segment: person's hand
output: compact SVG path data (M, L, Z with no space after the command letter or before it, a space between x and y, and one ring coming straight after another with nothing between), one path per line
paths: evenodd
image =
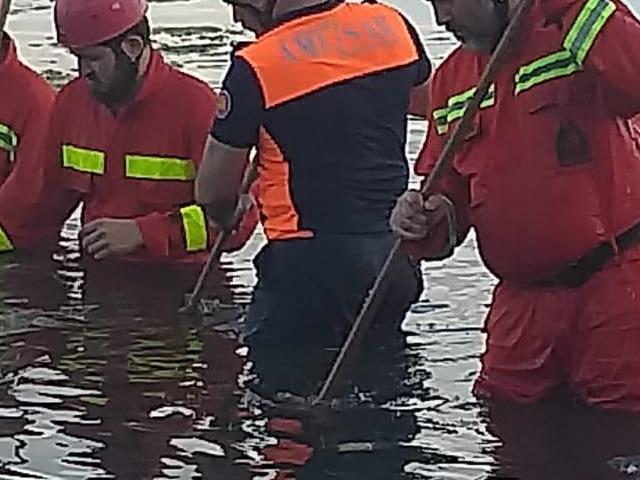
M415 190L409 190L399 197L393 210L390 220L390 224L393 231L403 239L413 241L420 240L426 238L436 226L446 218L449 205L442 195L431 195L426 201L420 192Z
M217 229L224 230L230 232L235 231L241 223L244 216L249 211L255 206L255 202L253 198L250 194L243 194L238 197L235 211L232 217L229 221L229 225L221 225L213 221L209 217L208 221L210 225Z
M82 249L96 260L100 260L112 257L126 255L132 253L144 245L143 238L139 228L134 220L130 219L101 218L88 223L81 229Z

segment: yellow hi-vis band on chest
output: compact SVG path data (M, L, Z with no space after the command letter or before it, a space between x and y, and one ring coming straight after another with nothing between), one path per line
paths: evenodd
M0 149L4 150L8 152L13 152L18 144L18 137L16 133L7 125L0 123Z
M70 145L62 145L62 159L63 167L72 169L84 173L100 175L104 175L105 165L105 156L104 152L82 148Z
M571 75L581 70L587 56L602 29L617 7L611 0L587 0L580 13L572 25L563 42L562 49L538 59L528 64L521 66L515 77L515 91L516 95L544 82L565 76Z
M168 180L189 181L194 179L196 171L194 164L190 159L185 159L154 156L132 155L125 156L125 173L126 177L132 178L154 180Z
M582 65L596 38L609 18L615 11L617 7L611 0L589 0L585 5L576 19L566 37L563 43L563 47L574 55L578 63Z
M433 111L433 117L438 135L444 135L448 131L450 124L462 117L467 106L476 91L476 87L472 87L466 91L450 97L447 101L447 106ZM481 110L495 105L495 84L492 84L480 106Z
M6 252L13 251L14 249L13 245L8 236L0 226L0 252Z
M183 229L185 237L186 248L187 252L195 252L205 250L208 245L208 236L207 221L204 212L200 206L196 205L190 205L180 209L180 213L182 220Z

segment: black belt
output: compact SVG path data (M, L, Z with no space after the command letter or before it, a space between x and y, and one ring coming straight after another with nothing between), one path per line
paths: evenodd
M588 252L578 260L569 264L552 276L539 282L535 282L535 286L546 288L552 287L569 288L576 288L581 286L587 282L594 274L602 269L616 254L616 250L610 242L600 244ZM618 252L622 252L640 243L640 221L619 235L615 239L618 248Z

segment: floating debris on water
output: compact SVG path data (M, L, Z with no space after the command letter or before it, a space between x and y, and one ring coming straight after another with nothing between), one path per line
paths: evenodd
M627 479L632 480L640 480L640 455L634 455L636 456L620 457L616 457L608 461L609 466L615 470L625 475Z
M193 410L185 407L179 406L164 406L154 410L149 413L149 418L154 419L161 419L169 417L175 415L180 415L189 418L195 418L196 414Z

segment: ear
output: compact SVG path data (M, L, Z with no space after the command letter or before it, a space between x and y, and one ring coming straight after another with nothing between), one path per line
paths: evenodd
M131 35L122 40L121 47L123 52L129 57L132 62L138 60L143 51L145 46L144 42L140 36L136 35Z

